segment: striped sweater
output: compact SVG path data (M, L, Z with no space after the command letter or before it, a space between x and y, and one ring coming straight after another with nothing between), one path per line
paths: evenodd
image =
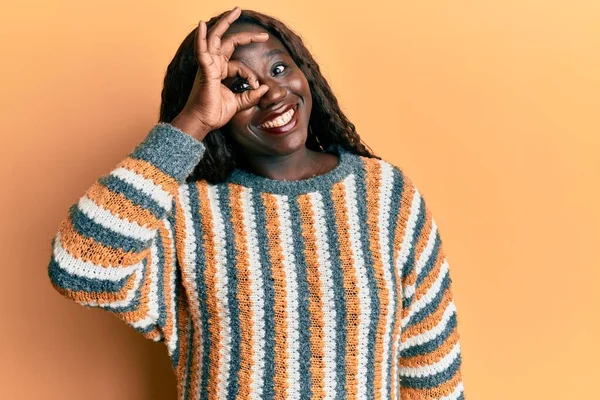
M382 160L356 155L337 145L328 149L340 155L339 165L325 174L298 181L273 180L236 168L223 183L185 182L205 152L204 144L167 123L156 124L145 138L114 170L98 179L70 209L53 240L48 272L54 289L78 303L109 310L148 338L165 343L177 378L178 399L462 399L461 358L456 310L452 297L449 270L436 224L418 189L400 169Z

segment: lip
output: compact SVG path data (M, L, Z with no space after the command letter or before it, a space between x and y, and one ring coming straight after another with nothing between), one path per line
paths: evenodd
M256 126L258 130L271 134L282 134L290 131L296 127L298 119L298 104L294 104L281 109L283 114L290 109L294 109L295 110L291 120L286 124L282 126L278 127L270 128L263 128ZM264 120L267 121L268 119Z
M297 103L288 103L290 104L286 104L271 112L266 115L260 120L255 123L257 126L265 122L278 117L286 112L290 109L297 106Z

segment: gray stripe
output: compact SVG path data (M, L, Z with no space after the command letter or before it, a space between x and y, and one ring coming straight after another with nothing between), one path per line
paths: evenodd
M423 198L421 197L416 224L411 241L411 247L405 264L403 268L402 276L404 277L409 275L416 267L416 244L423 228L425 221L425 206ZM408 308L412 302L413 295L403 298L403 308Z
M183 396L185 400L189 399L189 395L190 385L192 384L191 380L191 374L193 351L194 351L193 347L193 337L195 332L191 316L189 313L188 318L188 323L189 335L187 339L188 343L187 344L187 355L186 372L186 376L184 386L184 392ZM192 383L196 386L196 382Z
M180 287L180 278L179 273L176 273L174 283L174 291L172 300L175 305L174 309L173 322L173 329L176 333L176 341L175 346L173 352L170 356L173 367L176 371L180 360L181 342L181 332L179 329L179 321L180 317L179 310L179 302L180 290L182 290Z
M335 168L324 174L318 175L307 179L288 181L271 179L257 175L249 171L238 168L233 170L226 181L240 184L258 191L293 196L323 188L327 188L340 181L353 171L360 167L360 161L359 156L348 151L339 145L332 145L327 149L333 154L339 154L340 160Z
M157 324L161 330L161 334L165 325L166 317L166 311L167 307L165 299L164 281L165 267L165 261L164 248L165 244L159 231L157 231L156 239L157 255L157 259L155 264L157 269L157 285L158 307L159 314L157 320Z
M193 228L192 232L186 232L186 235L192 234L196 239L195 255L196 263L196 274L195 278L200 309L200 315L202 322L203 347L202 358L201 394L200 399L208 399L208 386L210 367L211 344L212 340L209 328L209 315L207 307L205 271L206 265L204 243L204 234L201 219L199 192L196 184L185 185L188 189Z
M151 213L158 219L162 219L165 215L168 212L150 196L139 190L130 184L113 175L107 175L98 179L98 183L104 186L113 192L121 194L131 201L134 204L149 211Z
M264 300L265 336L264 348L265 362L265 367L263 395L263 400L270 400L274 398L274 380L275 372L274 368L275 360L275 334L274 299L275 295L273 285L272 267L269 255L269 242L266 229L266 223L265 208L259 191L252 190L252 200L256 221L256 226L264 229L256 229L258 245L258 253L260 260L260 265L262 269L263 283L265 294Z
M73 204L69 210L69 214L74 230L83 236L90 238L96 242L108 247L126 252L139 253L151 247L152 240L142 241L122 235L97 223L91 219L79 209L77 204Z
M228 185L220 185L218 192L218 207L222 211L225 235L226 251L226 266L228 278L228 302L231 319L231 354L230 377L227 398L233 400L238 396L239 386L240 354L240 345L241 339L239 313L239 307L237 299L238 288L237 284L238 278L235 266L237 252L234 245L235 241L231 210L229 202L230 191Z
M390 266L389 264L392 283L392 297L396 305L393 310L392 317L390 344L388 349L384 349L389 352L389 363L387 371L381 371L388 375L387 384L387 393L391 395L391 385L393 377L391 365L397 361L392 358L392 348L394 341L393 333L396 326L396 320L399 309L401 299L397 298L397 291L399 283L396 279L396 275L394 253L395 231L397 227L397 221L402 205L401 201L404 188L404 184L402 176L396 168L393 168L391 198L390 205L389 224L388 229L390 242L388 243ZM395 389L399 391L399 386Z
M299 326L300 330L299 335L299 348L300 356L299 360L300 388L300 399L307 400L312 398L312 390L311 386L312 378L310 369L311 365L311 347L310 338L311 334L310 330L311 326L309 307L309 289L306 277L305 243L302 234L302 224L297 196L294 198L290 197L288 201L290 209L293 249L296 260L296 267L298 290L298 310Z

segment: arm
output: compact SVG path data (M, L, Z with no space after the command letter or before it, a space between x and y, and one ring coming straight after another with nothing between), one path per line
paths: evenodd
M54 288L64 296L80 304L109 310L153 341L164 339L164 325L170 325L167 313L176 302L173 284L175 264L172 221L173 203L179 187L204 155L203 143L170 124L160 123L155 125L144 140L132 152L108 174L99 178L69 210L52 242L52 253L48 269L49 277Z
M411 182L409 178L404 177L406 186L403 192L400 219L397 242L400 246L395 259L402 282L402 305L400 341L398 349L398 362L401 398L406 399L464 399L461 371L461 352L457 327L457 314L453 299L448 265L437 226L432 214L418 190Z

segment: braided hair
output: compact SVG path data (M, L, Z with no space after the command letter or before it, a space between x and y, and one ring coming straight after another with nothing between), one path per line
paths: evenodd
M305 147L315 151L323 150L334 144L338 144L350 152L367 157L378 158L357 134L355 127L343 113L327 81L320 72L319 66L303 43L302 39L280 21L267 15L252 10L242 10L241 16L233 23L249 23L262 27L277 38L285 47L296 64L304 74L309 84L312 98L312 107L309 123L309 133ZM167 69L161 95L160 122L171 122L182 110L191 92L198 66L194 51L197 26L182 42ZM228 136L217 129L208 133L203 140L206 149L203 157L186 181L191 182L204 179L210 183L218 183L224 181L232 170L241 164L239 146ZM206 24L208 29L214 26L226 12L209 19ZM318 143L315 135L310 135L310 131L319 132Z

